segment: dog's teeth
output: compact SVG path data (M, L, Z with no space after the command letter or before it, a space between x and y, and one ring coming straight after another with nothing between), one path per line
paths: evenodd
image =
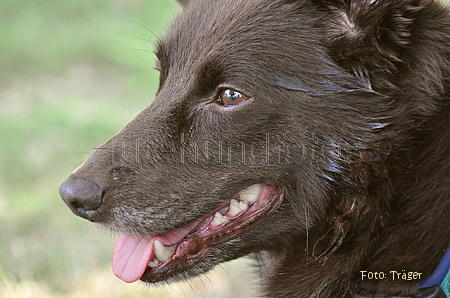
M262 189L262 184L254 184L254 185L247 187L249 188L244 189L241 191L239 193L240 200L243 201L250 203L256 201L260 194Z
M159 263L158 259L155 258L149 262L148 265L150 268L154 268L158 266L159 264Z
M159 240L155 240L154 243L154 249L155 255L158 261L163 262L169 259L174 253L174 246L164 246Z
M223 215L219 212L216 212L213 220L211 223L212 226L221 225L219 224L225 223L228 219L227 217Z
M248 203L244 201L242 201L238 202L237 200L233 199L230 202L230 206L229 210L228 215L233 216L241 212L246 210L248 207Z

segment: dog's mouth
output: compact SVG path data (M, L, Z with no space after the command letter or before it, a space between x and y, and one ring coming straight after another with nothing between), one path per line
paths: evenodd
M140 279L146 282L156 282L165 280L195 266L196 263L202 259L205 250L209 247L226 242L241 235L255 226L271 213L278 208L282 199L281 193L273 187L263 184L256 184L244 189L208 214L191 223L184 227L173 230L163 235L120 235L113 257L113 270L116 276L128 283L134 282Z

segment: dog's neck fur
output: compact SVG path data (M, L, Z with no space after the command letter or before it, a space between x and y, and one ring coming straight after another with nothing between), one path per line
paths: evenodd
M433 272L449 245L450 234L447 222L441 219L448 217L450 192L431 193L427 190L431 184L441 185L449 182L449 174L440 176L438 169L435 177L417 182L423 185L422 192L404 196L404 205L418 202L413 210L406 212L399 208L396 213L383 215L390 217L385 220L393 223L386 229L382 225L379 214L368 213L361 217L359 223L354 223L352 227L346 226L349 222L332 223L336 219L330 216L327 221L311 230L308 237L299 237L296 241L299 245L295 250L289 249L283 252L276 252L281 260L270 275L268 290L275 297L295 297L301 292L303 297L345 297L351 292L368 295L408 295L416 292L420 283ZM387 279L361 283L361 270L372 272L384 272L391 270L422 273L423 279L415 281L408 281ZM342 232L345 236L336 243L335 236ZM276 257L272 257L272 261L262 266L267 267L276 262ZM288 289L293 289L292 284L298 285L294 292L288 293ZM433 227L425 231L422 227ZM361 252L366 250L367 254L362 256ZM371 222L377 223L368 228ZM444 140L450 138L449 132ZM329 245L335 245L331 250ZM367 196L367 200L373 199ZM346 288L341 286L347 284Z

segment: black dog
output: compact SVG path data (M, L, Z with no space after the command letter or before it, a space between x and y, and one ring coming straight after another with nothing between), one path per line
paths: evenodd
M425 281L439 265L447 272L444 255L450 244L450 12L434 0L184 0L181 13L157 46L160 85L154 102L97 151L63 183L59 193L75 214L121 233L113 259L115 274L126 282L142 281L152 282L181 280L206 272L220 263L253 253L258 259L267 297L348 297L362 295L393 296L417 296L434 290L434 297L444 297L438 285Z

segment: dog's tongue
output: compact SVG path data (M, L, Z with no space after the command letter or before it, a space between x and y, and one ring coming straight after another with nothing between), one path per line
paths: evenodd
M153 237L141 235L119 235L118 241L114 252L113 261L113 271L116 276L126 282L131 283L137 281L144 273L153 252Z
M149 262L154 256L154 241L156 240L160 241L163 245L169 246L175 244L181 240L202 221L200 219L185 226L171 231L163 235L164 236L158 235L153 236L147 235L132 235L120 234L115 249L113 259L113 273L119 278L128 283L134 282L141 278L145 271Z

